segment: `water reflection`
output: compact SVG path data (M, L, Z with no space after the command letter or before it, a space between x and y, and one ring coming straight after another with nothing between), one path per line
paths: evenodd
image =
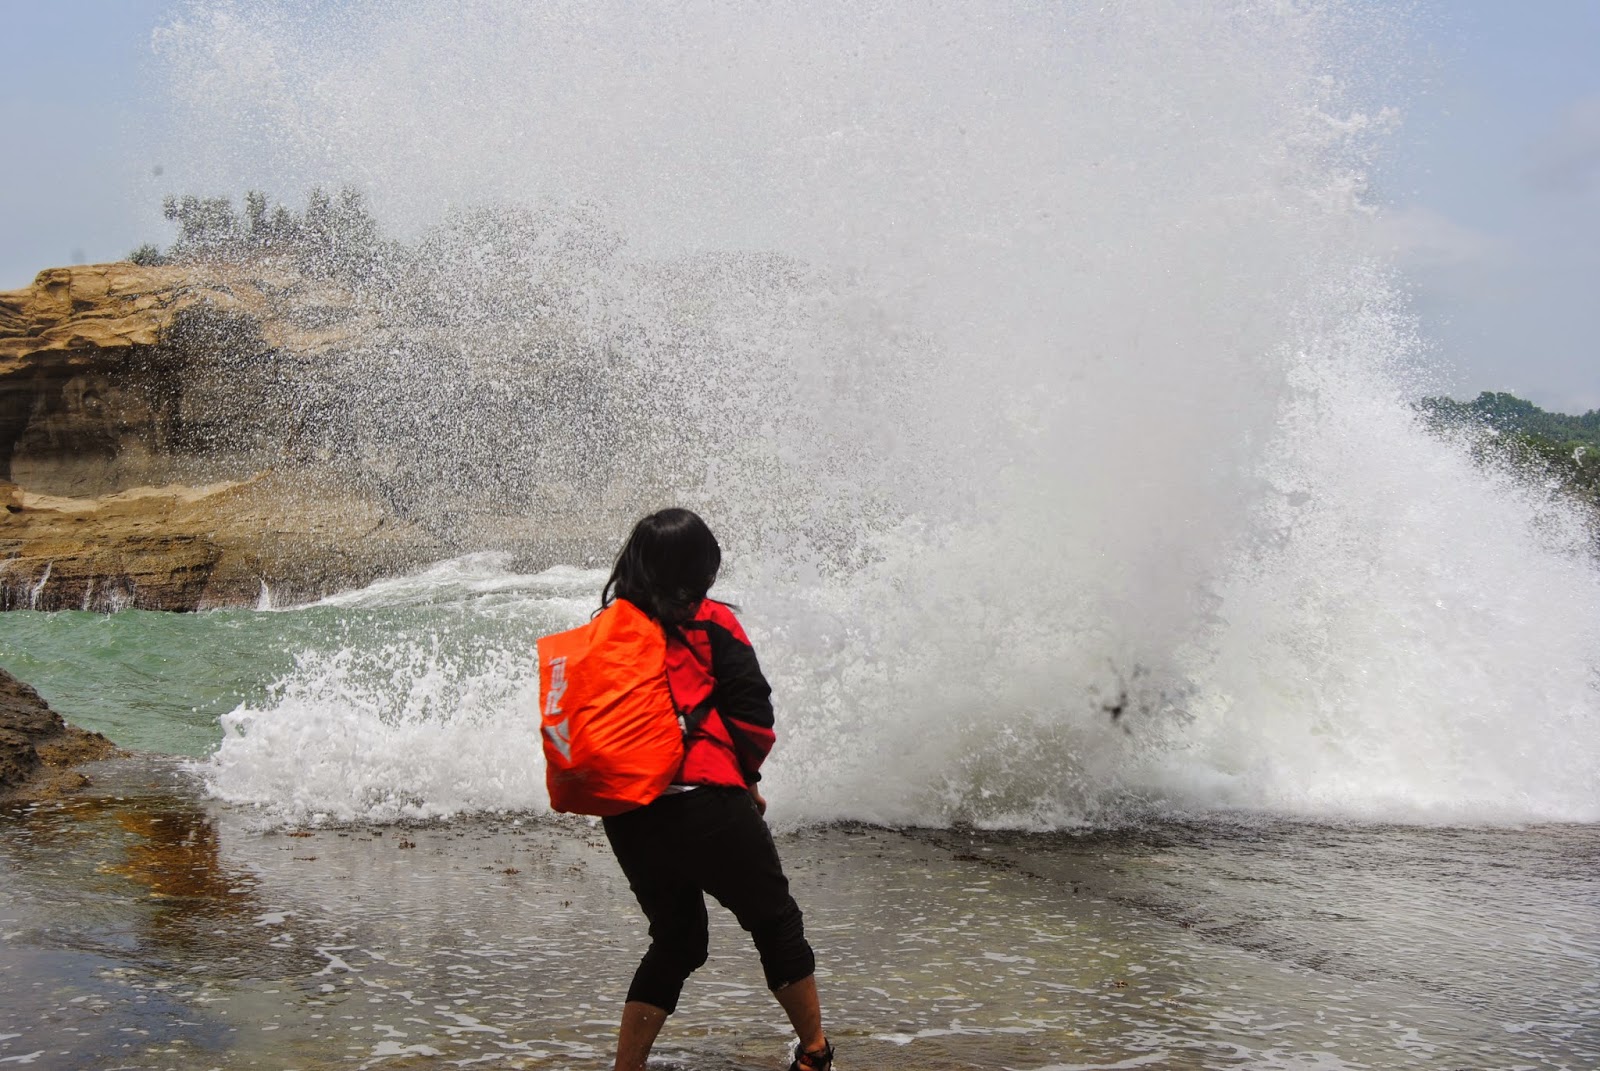
M849 1066L881 1068L1137 1068L1577 1067L1597 1064L1595 830L1473 831L1345 829L1217 822L1070 837L838 827L787 834L782 845L824 965L821 980ZM0 1054L36 1067L425 1067L447 1062L530 1068L604 1067L622 992L645 938L629 894L596 829L581 821L497 816L427 826L259 832L248 814L203 803L175 769L152 760L115 766L85 797L7 810L0 824ZM781 1068L785 1034L741 931L718 918L710 964L691 984L662 1044L667 1067Z

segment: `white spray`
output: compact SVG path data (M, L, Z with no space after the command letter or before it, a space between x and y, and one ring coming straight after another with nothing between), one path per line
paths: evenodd
M1595 656L1600 603L1585 525L1559 501L1469 463L1461 447L1429 436L1411 413L1417 348L1389 277L1372 261L1366 167L1394 120L1369 87L1396 29L1335 3L873 4L373 3L314 17L287 3L198 3L157 41L175 97L168 177L216 192L354 182L404 235L477 204L574 205L605 221L604 266L582 242L570 245L565 277L583 279L562 309L608 363L624 421L574 428L584 446L707 513L723 540L783 718L771 794L792 818L1056 825L1153 809L1231 807L1411 818L1600 818ZM332 663L316 659L222 748L212 775L221 794L258 799L262 775L375 710L358 753L378 771L387 749L417 752L416 719L351 699ZM460 744L506 728L478 717L486 696L527 720L526 657L459 669L421 717L443 735L406 791L437 809L531 805L505 751ZM440 271L495 296L497 253L458 249ZM504 369L531 359L488 317L470 342ZM331 780L324 800L280 801L299 810L361 811ZM422 676L395 658L395 696L413 696ZM448 461L457 446L445 435L423 445Z

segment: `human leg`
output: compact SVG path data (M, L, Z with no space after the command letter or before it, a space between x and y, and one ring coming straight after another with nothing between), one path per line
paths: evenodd
M805 937L802 913L791 895L770 831L747 793L723 793L717 804L723 811L697 860L702 887L735 915L758 949L767 983L790 1020L805 1052L819 1051L827 1048L814 976L815 956Z
M654 816L641 813L632 821L605 820L606 832L619 863L649 924L650 945L638 965L629 988L619 1030L615 1068L636 1071L643 1068L654 1042L667 1017L674 1012L686 978L705 962L708 954L708 925L704 897L697 885L682 878L670 857L670 840Z
M668 1016L667 1010L643 1002L630 1001L625 1003L619 1031L617 1051L614 1064L614 1071L644 1071L654 1041Z
M814 974L774 990L774 995L785 1012L795 1031L803 1052L809 1053L824 1050L829 1046L822 1027L820 1004Z
M804 933L803 914L793 898L770 832L746 793L733 793L722 800L727 814L700 862L700 886L731 912L756 944L769 988L774 992L812 976L816 960Z
M698 889L680 887L669 891L656 889L642 896L637 888L635 894L649 921L651 943L637 967L626 998L629 1003L646 1003L662 1009L669 1015L675 1011L684 982L708 959L708 922L704 900Z

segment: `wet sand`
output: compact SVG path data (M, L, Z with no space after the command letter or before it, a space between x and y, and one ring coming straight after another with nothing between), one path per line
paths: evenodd
M1590 1068L1600 1061L1594 830L1442 831L1340 829L1246 822L1167 824L1125 832L1039 835L838 826L781 833L778 839L823 965L818 976L842 1068ZM426 825L260 831L247 813L203 801L172 761L140 758L91 768L93 786L71 797L8 806L0 817L0 1060L37 1068L605 1068L626 981L645 943L643 924L599 831L584 820L508 814ZM787 1034L742 931L714 910L712 959L690 983L658 1049L662 1066L720 1069L786 1067Z

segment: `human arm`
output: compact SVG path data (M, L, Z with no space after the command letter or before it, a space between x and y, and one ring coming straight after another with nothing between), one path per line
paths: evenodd
M754 785L760 778L760 768L775 741L771 687L762 672L754 651L737 619L720 604L714 617L705 623L711 650L714 684L712 700L730 739L736 759L747 784Z

